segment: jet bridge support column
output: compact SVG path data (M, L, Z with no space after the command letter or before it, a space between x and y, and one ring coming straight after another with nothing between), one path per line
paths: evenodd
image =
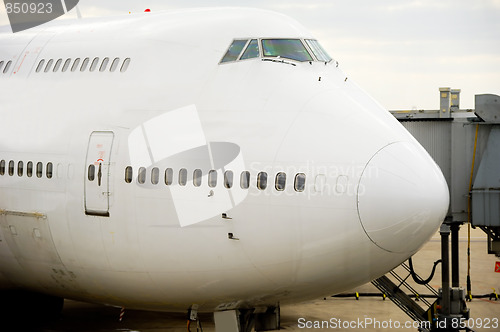
M459 280L459 237L460 223L454 223L450 225L451 233L451 267L452 283L452 287L460 287Z
M460 325L460 322L469 319L469 310L466 305L465 300L465 290L459 286L458 243L458 235L460 223L451 223L451 225L443 223L440 230L441 240L442 277L442 286L440 293L437 321L435 331L454 331L463 330ZM452 235L452 284L450 288L450 268L449 241L450 231Z
M441 300L441 313L447 317L450 313L450 292L449 269L449 240L450 228L447 224L443 224L440 229L441 241L442 277Z

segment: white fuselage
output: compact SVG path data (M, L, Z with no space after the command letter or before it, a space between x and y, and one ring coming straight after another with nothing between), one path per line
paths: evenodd
M0 68L0 159L6 164L0 183L0 283L69 298L151 310L185 310L195 303L204 311L299 301L340 292L379 277L415 253L434 233L446 215L448 204L447 186L437 166L410 134L387 112L350 81L334 62L263 61L259 58L218 64L234 38L311 38L310 34L294 21L277 14L258 10L218 9L132 15L110 20L89 20L41 30L0 34L0 61L13 61L5 74ZM35 72L41 60L61 60L60 69ZM99 57L97 69L80 71L82 61ZM286 174L285 190L277 191L274 180L280 171ZM296 174L305 174L305 187L302 192L293 187ZM257 178L260 172L267 172L267 189L257 189ZM240 174L250 172L250 188L240 188ZM226 188L224 178L226 170L234 173L233 187ZM180 169L187 169L187 185L179 185ZM217 185L209 186L209 171L217 171ZM173 182L165 185L165 171L172 168ZM195 185L194 169L202 171L201 185ZM119 57L119 65L113 73L108 69L114 59ZM104 57L111 59L105 71L99 71ZM81 60L75 72L70 69L76 58ZM126 168L132 171L132 182L126 181ZM33 162L33 175L28 177L28 162ZM127 70L120 70L125 59L130 59ZM93 164L95 178L88 177ZM66 59L71 65L62 71Z

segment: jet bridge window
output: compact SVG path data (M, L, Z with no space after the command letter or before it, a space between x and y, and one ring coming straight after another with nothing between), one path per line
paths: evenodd
M242 51L248 40L234 40L233 42L220 62L221 63L236 61Z
M326 62L330 62L332 59L322 47L317 40L310 39L306 39L305 41L312 51L314 55L317 59L319 61Z
M278 57L290 59L298 61L313 61L313 59L305 47L300 39L263 39L262 41L263 53L264 57Z
M252 39L248 45L246 49L240 58L240 60L250 59L251 58L255 58L259 57L259 48L257 39Z

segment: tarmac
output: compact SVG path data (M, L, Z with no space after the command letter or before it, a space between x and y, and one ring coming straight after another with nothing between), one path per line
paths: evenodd
M417 331L410 318L388 299L384 300L381 296L361 296L357 299L353 297L328 297L305 303L281 306L281 329L287 331L305 331L309 330L328 331ZM188 331L186 314L137 311L129 310L125 311L122 321L119 320L121 309L117 308L66 300L61 316L56 320L45 322L33 322L29 330L46 332L67 331L81 332L86 331L108 332L113 331L135 331L154 332L159 331L180 332ZM500 292L500 273L495 273L495 263L500 262L500 258L487 254L487 237L480 229L471 229L471 279L473 296L482 295L489 295ZM469 327L476 331L500 331L500 299L474 298L466 304L470 310ZM438 232L413 258L413 264L416 272L426 279L430 273L433 263L440 258L440 236ZM467 264L467 226L463 226L460 232L460 286L466 288ZM206 332L215 331L212 314L200 314L201 328ZM349 294L380 293L374 286L369 283L344 293ZM441 286L441 268L439 264L435 275L430 284L436 290ZM194 323L189 331L198 331Z

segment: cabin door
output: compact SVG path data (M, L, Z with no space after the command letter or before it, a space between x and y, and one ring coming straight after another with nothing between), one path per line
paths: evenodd
M111 151L114 137L114 133L110 131L94 131L90 136L86 158L85 177L84 181L85 185L85 214L90 215L109 217L109 202L110 190L109 186L110 170L110 163Z

